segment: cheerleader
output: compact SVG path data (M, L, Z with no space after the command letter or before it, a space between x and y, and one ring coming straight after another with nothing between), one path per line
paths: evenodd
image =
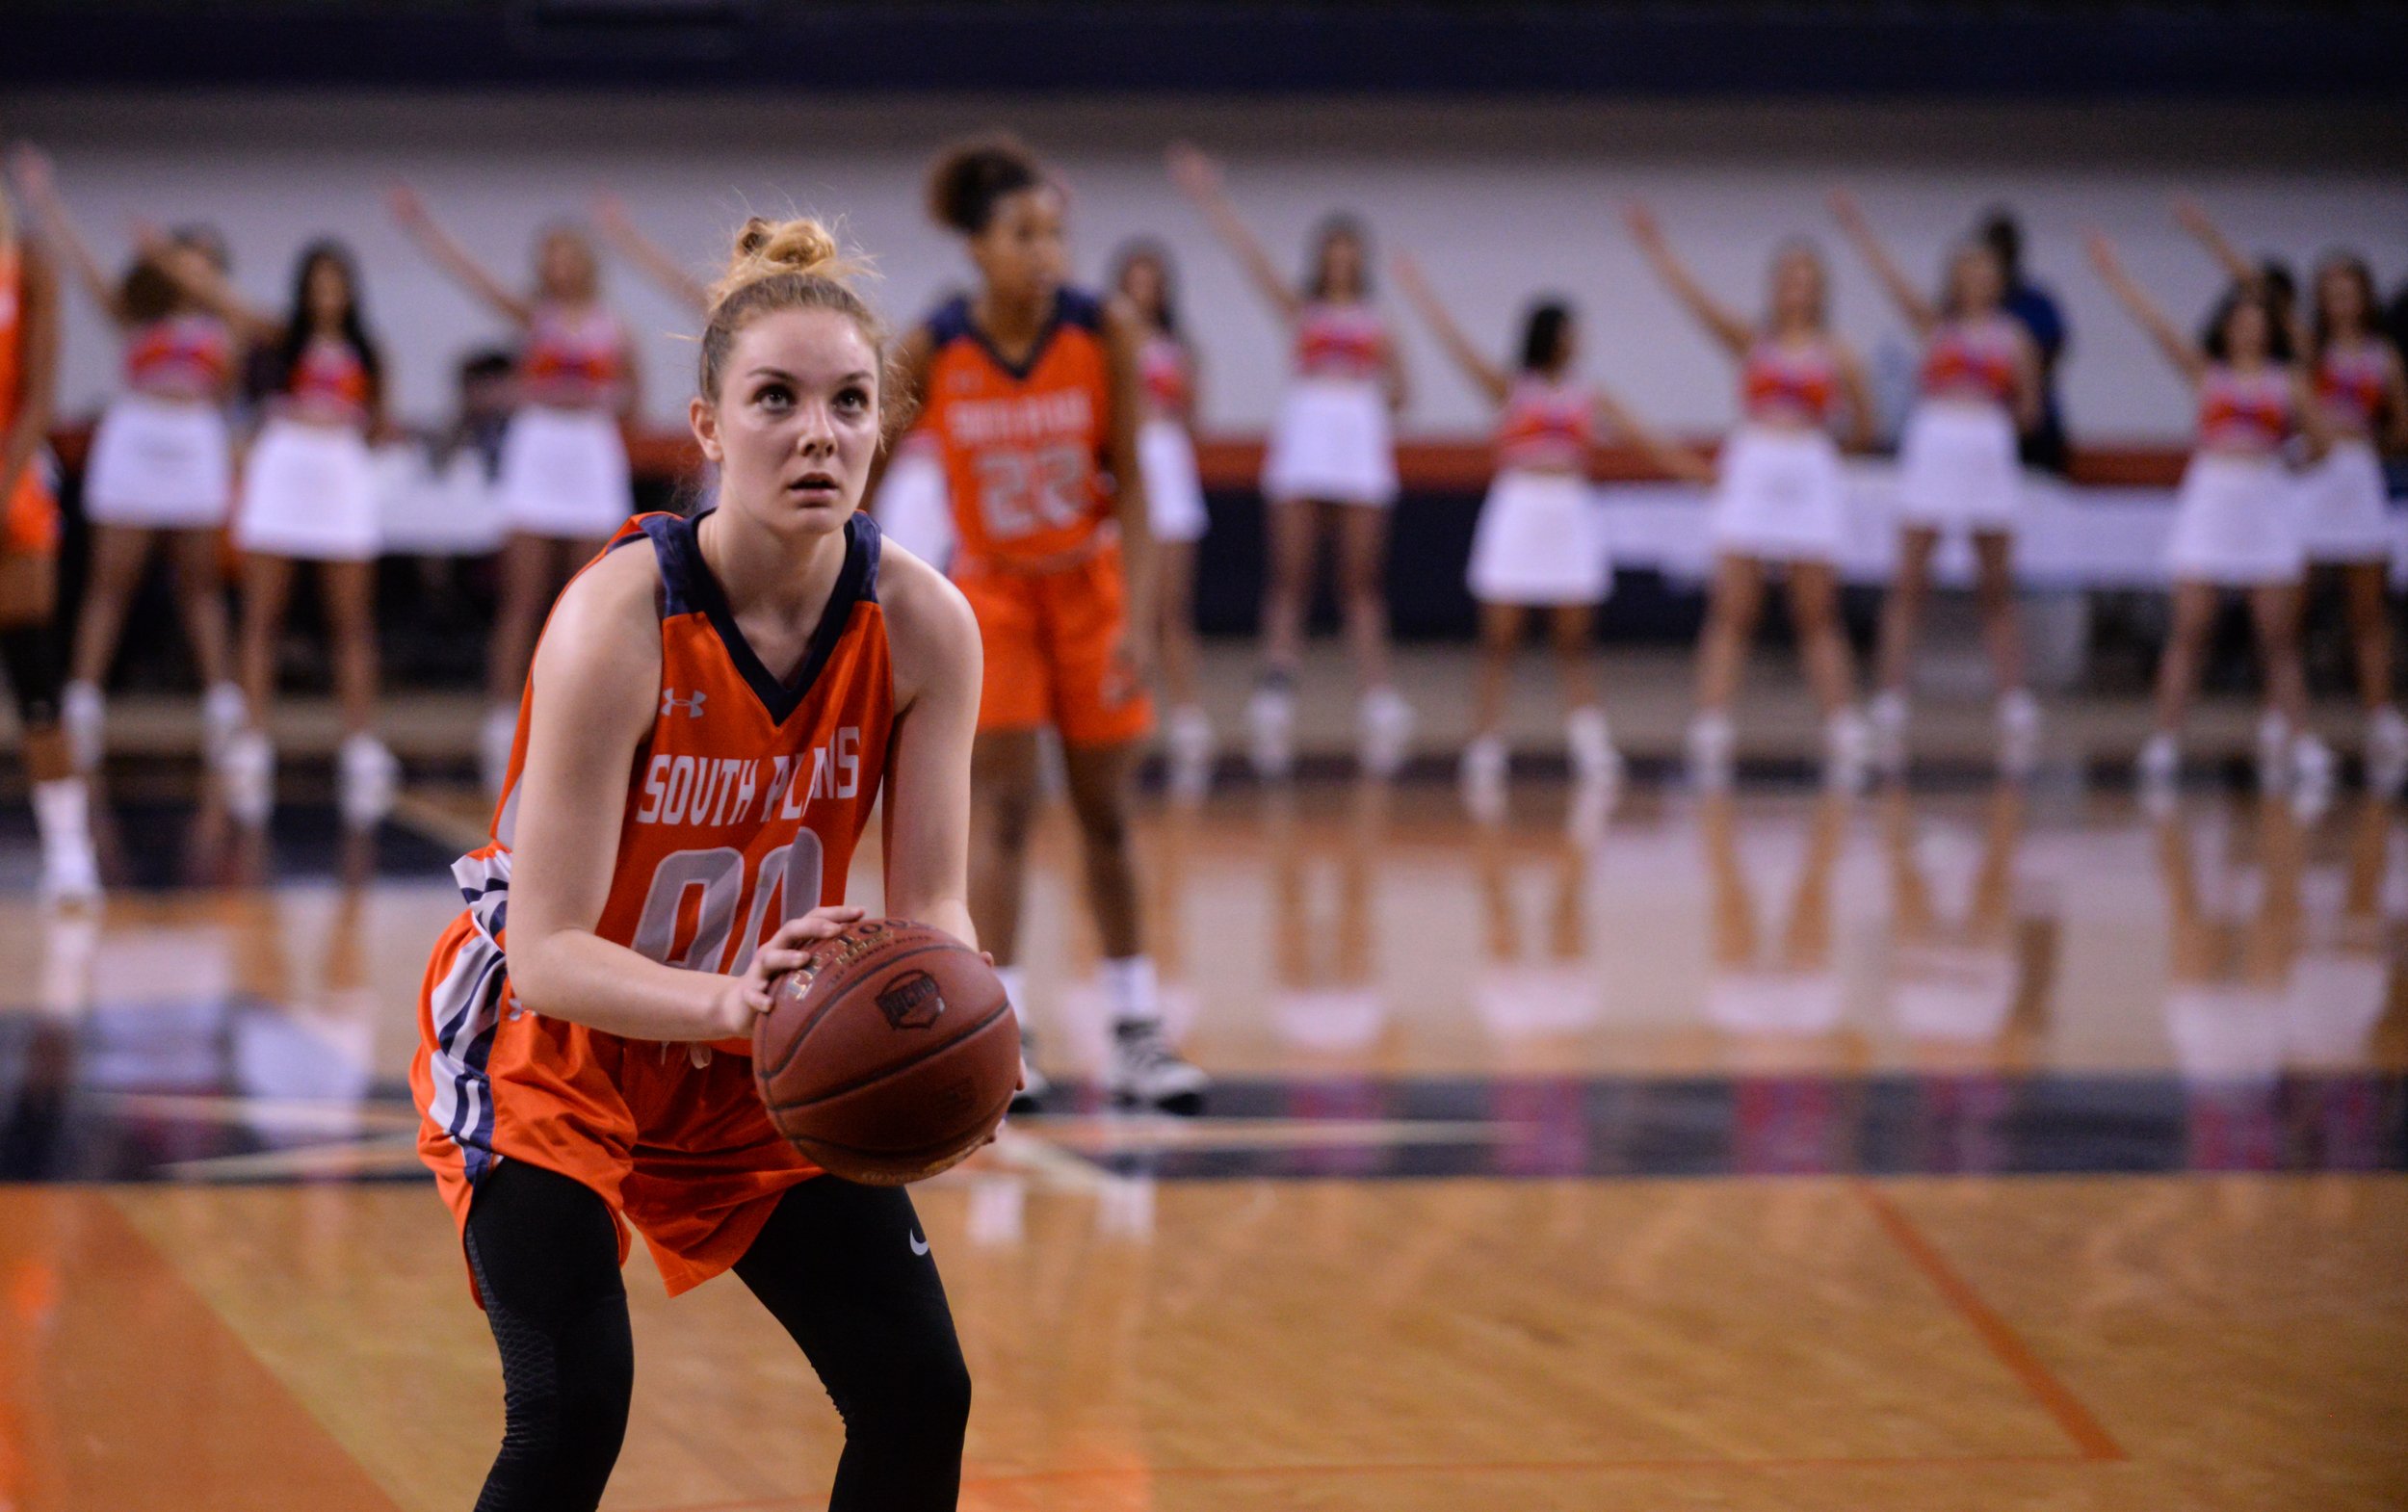
M387 196L393 217L440 269L521 331L520 405L506 435L497 489L508 531L502 558L503 579L487 668L487 711L480 731L481 758L487 788L498 792L514 736L521 687L540 622L559 587L628 516L633 503L629 462L621 428L638 410L639 393L631 345L620 319L600 300L598 260L584 231L563 222L544 228L537 242L532 293L522 295L510 290L434 221L414 190L397 185Z
M266 355L266 418L249 450L233 522L233 540L243 557L239 655L247 722L226 743L223 764L228 807L247 823L262 821L273 805L274 749L269 732L279 643L296 562L312 562L332 639L333 678L344 736L338 758L340 803L347 823L365 828L390 810L398 778L396 759L375 734L379 663L375 628L375 560L380 543L369 437L382 423L384 391L380 351L364 325L355 261L343 244L325 239L305 247L298 258L289 313L281 319L251 306L233 291L214 262L195 249L154 241L145 251L196 300L240 330Z
M1201 797L1210 784L1215 736L1200 701L1197 681L1199 648L1193 607L1197 543L1209 527L1192 432L1197 398L1197 361L1180 325L1168 250L1154 241L1126 243L1114 258L1112 284L1142 320L1146 336L1138 360L1144 401L1138 444L1155 538L1159 662L1170 704L1165 723L1171 793L1190 802Z
M1293 763L1294 688L1318 555L1324 536L1337 535L1341 604L1362 691L1357 719L1361 762L1374 776L1394 775L1409 752L1415 712L1391 682L1385 574L1391 514L1399 489L1390 426L1406 398L1404 370L1373 296L1367 231L1358 221L1335 215L1317 233L1311 274L1301 287L1290 285L1228 202L1217 165L1191 145L1170 152L1170 171L1289 328L1295 340L1296 378L1283 402L1267 451L1261 485L1269 509L1269 563L1263 606L1264 675L1249 709L1255 766L1268 776L1283 775Z
M219 552L232 491L231 449L224 410L236 363L235 342L224 322L196 304L148 259L137 258L115 284L108 279L57 194L48 159L29 146L13 155L16 178L64 260L123 337L124 390L109 404L94 435L81 497L92 535L67 683L61 700L62 717L79 770L96 768L104 749L105 684L119 643L125 617L152 552L164 534L174 566L174 598L201 679L204 743L213 758L244 722L244 695L232 679ZM171 232L170 241L208 258L222 274L227 264L222 241L205 226Z
M2269 787L2294 775L2303 794L2318 793L2330 784L2332 754L2305 726L2307 700L2298 633L2304 559L2281 449L2295 427L2321 449L2326 425L2292 362L2290 333L2268 296L2255 282L2233 289L2212 318L2204 342L2186 338L2125 270L2111 242L2095 231L2088 239L2089 254L2110 290L2198 393L2198 443L2183 479L2168 551L2173 618L2157 676L2155 729L2139 754L2138 772L2145 789L2168 793L2180 773L2180 732L2191 702L2219 599L2228 588L2245 593L2256 633L2269 705L2260 730L2261 783Z
M1506 683L1531 610L1546 611L1562 675L1567 744L1575 778L1588 788L1613 783L1622 769L1589 668L1595 612L1611 588L1610 554L1585 474L1599 428L1632 438L1672 475L1710 484L1713 472L1699 456L1669 443L1636 418L1606 389L1577 377L1578 325L1569 306L1553 299L1533 304L1525 320L1516 373L1509 374L1479 352L1451 316L1410 256L1398 257L1397 281L1454 362L1498 410L1498 474L1479 514L1466 579L1479 607L1482 642L1472 736L1460 768L1465 801L1477 816L1492 817L1502 809L1509 756L1501 733Z
M2313 402L2330 434L2330 450L2295 481L2295 510L2310 575L2337 575L2343 588L2366 718L2365 760L2369 785L2388 795L2408 778L2408 723L2392 700L2392 644L2385 587L2395 541L2379 451L2408 449L2408 387L2403 387L2401 355L2381 327L2371 274L2364 260L2348 252L2328 254L2314 273L2312 318L2290 328L2295 349L2304 354ZM2238 282L2256 281L2264 272L2244 259L2196 200L2177 200L2176 217Z
M1944 297L1936 306L1919 292L1889 254L1851 195L1836 190L1829 200L1837 221L1924 344L1920 394L1900 443L1898 475L1899 552L1896 576L1885 600L1871 717L1877 763L1895 772L1905 765L1909 665L1931 583L1931 562L1945 532L1969 532L1977 563L1976 597L1995 681L2002 768L2012 775L2027 771L2035 753L2040 708L2027 687L2012 572L2012 548L2020 504L2019 434L2038 424L2041 409L2040 354L2028 330L2005 311L2006 273L1994 248L1977 241L1960 245L1951 255Z
M1835 409L1845 405L1852 446L1869 445L1871 407L1859 359L1825 326L1826 271L1811 244L1791 241L1776 252L1770 268L1768 312L1761 323L1749 321L1712 297L1674 253L1650 209L1634 204L1625 217L1632 235L1659 276L1740 367L1743 421L1720 455L1709 526L1717 557L1699 652L1698 707L1687 740L1692 770L1705 785L1720 786L1731 776L1735 736L1729 712L1758 621L1768 569L1784 567L1804 666L1825 720L1826 778L1845 788L1861 783L1869 745L1869 730L1854 705L1852 656L1841 619L1838 561L1845 534L1847 501L1840 452L1828 430Z
M637 226L621 199L611 194L596 197L591 210L593 223L609 247L652 281L662 292L699 318L707 317L710 306L710 287L686 268L668 250Z

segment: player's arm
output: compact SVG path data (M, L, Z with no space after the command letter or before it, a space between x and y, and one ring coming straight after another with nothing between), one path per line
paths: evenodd
M971 755L982 683L982 649L974 613L960 592L934 568L889 541L881 565L881 596L887 608L887 633L895 670L896 697L882 806L886 913L941 928L975 948L979 942L966 899Z
M1139 356L1143 339L1142 324L1127 301L1115 296L1104 304L1104 329L1112 407L1108 457L1115 482L1115 516L1119 530L1126 587L1122 653L1132 678L1142 678L1150 665L1155 555L1151 517L1139 455L1139 432L1143 401Z
M754 1016L770 1007L769 979L801 963L800 942L831 936L861 911L818 909L781 927L740 978L670 968L594 933L610 896L631 767L658 711L660 668L655 565L644 549L630 545L581 575L562 595L534 659L529 743L518 787L507 947L510 978L520 1002L533 1011L634 1039L702 1042L748 1035Z
M0 438L0 506L10 500L44 440L54 413L59 345L59 300L55 268L39 241L21 239L18 244L20 259L19 329L21 363L17 411L5 436Z

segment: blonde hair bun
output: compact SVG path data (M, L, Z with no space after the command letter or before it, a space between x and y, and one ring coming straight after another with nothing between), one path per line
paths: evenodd
M713 304L722 302L737 290L763 279L790 274L826 278L845 284L866 270L862 263L844 254L830 229L817 219L800 217L774 222L753 216L737 232L726 271L712 291Z

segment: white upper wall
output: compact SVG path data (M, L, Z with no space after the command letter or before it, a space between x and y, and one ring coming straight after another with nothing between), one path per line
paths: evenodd
M707 274L746 211L836 213L885 272L873 297L894 318L910 319L968 273L959 249L922 214L921 180L935 145L955 133L1008 126L1052 156L1075 193L1073 239L1082 274L1093 278L1122 237L1155 234L1178 251L1188 322L1205 356L1208 427L1253 430L1268 421L1287 365L1283 333L1162 172L1163 143L1189 136L1224 158L1233 198L1279 259L1300 269L1311 226L1337 207L1366 216L1382 250L1412 247L1469 329L1503 354L1530 295L1568 293L1584 314L1588 368L1664 424L1707 430L1732 416L1731 371L1650 277L1617 222L1622 200L1648 197L1707 283L1745 309L1759 304L1767 252L1788 234L1811 232L1834 258L1836 324L1866 352L1904 342L1903 326L1832 231L1821 198L1834 182L1854 188L1906 267L1936 280L1946 248L1986 205L2008 203L2025 217L2028 268L2064 302L2076 336L2062 387L2078 437L2180 439L2189 425L2183 386L2087 270L2079 239L2094 223L2117 237L2137 274L2186 324L2205 312L2221 280L2165 214L2176 188L2200 194L2242 246L2306 262L2335 245L2368 254L2387 296L2408 274L2408 137L2378 108L1819 104L848 100L817 106L736 96L102 95L22 95L0 111L0 134L37 140L56 157L62 192L107 260L122 255L128 220L215 222L232 244L240 286L280 306L296 248L319 233L345 236L361 255L372 320L389 347L397 415L431 423L449 413L451 364L464 350L510 334L398 238L379 199L387 181L413 180L444 222L502 274L524 278L535 230L607 187L624 196L639 222ZM641 336L648 415L675 424L693 380L692 317L623 267L612 268L608 289ZM1456 436L1484 429L1482 404L1395 301L1416 386L1407 432ZM70 300L63 398L68 415L96 411L116 381L115 340L87 301Z

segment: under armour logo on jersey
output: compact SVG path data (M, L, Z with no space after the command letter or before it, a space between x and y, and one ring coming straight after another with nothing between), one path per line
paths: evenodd
M666 718L682 709L690 718L702 718L707 692L699 690L689 698L679 698L673 690L664 690L662 701L661 716Z

